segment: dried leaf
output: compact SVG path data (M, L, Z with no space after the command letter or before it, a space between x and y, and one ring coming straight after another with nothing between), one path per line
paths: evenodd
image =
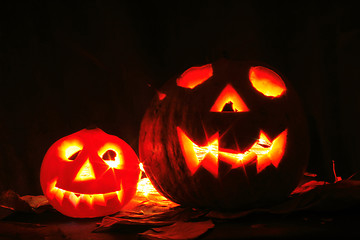
M14 212L33 212L40 213L48 209L52 209L51 205L48 202L45 196L41 195L37 196L25 195L27 196L20 197L18 194L11 190L7 190L9 191L5 191L0 194L0 203L1 207L0 214L0 219L5 217L10 214Z
M0 220L10 215L14 212L14 209L13 208L2 205L0 205Z
M1 222L0 229L1 237L4 237L4 239L51 239L56 240L69 239L59 227L55 226L50 226L39 224L31 223L9 222Z
M34 212L39 213L43 212L49 209L52 209L52 207L49 203L47 199L44 195L34 196L30 195L26 195L21 197L19 197L23 200L29 205Z
M146 219L140 219L122 218L110 217L108 216L103 218L102 223L97 228L92 231L95 232L106 232L110 231L131 232L139 232L144 231L149 228L154 227L169 225L173 223L173 221L155 220L144 218Z
M0 194L0 205L14 209L14 211L29 212L31 212L31 208L27 202L21 199L19 195L13 191L11 190L7 190L9 191L5 191Z
M138 191L131 201L117 214L110 217L108 216L104 217L102 221L94 231L94 232L115 231L113 230L124 231L139 231L139 229L145 230L154 227L163 226L172 224L179 219L184 219L186 214L183 209L178 207L179 205L167 199L158 193L147 178L140 180L138 187Z
M176 240L185 239L193 239L197 238L211 229L215 226L211 220L199 222L182 222L184 221L177 222L169 226L162 227L158 228L154 228L147 231L139 234L142 237L148 239L172 239Z
M303 210L326 211L333 211L350 208L354 206L358 206L360 203L360 181L356 180L342 180L332 184L320 181L311 181L299 186L287 200L277 205L265 208L260 208L247 210L236 212L225 212L211 211L205 216L207 217L217 219L234 219L243 217L255 213L286 214Z
M360 180L355 180L345 179L332 184L327 184L314 189L313 191L309 191L306 197L315 199L310 206L304 206L308 209L319 211L335 211L344 209L348 209L360 205Z
M30 195L26 195L21 197L20 198L29 204L29 206L35 209L45 205L49 204L47 199L44 195L34 196Z
M166 230L165 226L169 226L178 222L185 222L200 221L206 219L217 219L228 220L240 218L256 213L277 214L287 214L304 210L325 211L331 211L349 208L360 204L360 181L352 180L343 180L332 184L320 181L315 181L312 177L302 184L282 203L262 208L249 209L235 212L225 212L213 211L185 208L180 207L177 204L173 205L178 207L168 207L163 203L171 201L164 198L156 197L152 200L140 195L135 196L133 204L112 217L105 217L95 232L112 230L122 231L126 230L135 231L146 230L152 227L164 226L160 229ZM157 193L152 193L155 197ZM163 233L164 237L167 234Z
M319 186L324 185L329 183L322 181L318 181L312 180L310 181L305 183L297 187L292 193L292 195L297 194L301 194L309 191Z
M157 191L153 186L148 178L144 178L139 181L136 195L133 198L123 209L123 211L127 210L132 211L136 211L141 212L146 214L166 212L167 211L180 205L167 199L163 196L157 192Z
M179 207L165 212L159 213L154 213L148 214L140 212L134 211L122 211L114 216L108 216L104 217L102 221L99 225L93 232L119 231L138 231L142 229L145 230L154 227L170 225L178 221L189 221L193 219L198 219L206 214L208 211L197 210L186 208L181 208Z

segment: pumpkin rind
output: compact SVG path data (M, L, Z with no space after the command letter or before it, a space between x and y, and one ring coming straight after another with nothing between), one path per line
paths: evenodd
M172 79L159 91L167 96L161 99L155 97L146 112L141 124L139 143L140 160L143 164L146 173L157 190L170 199L185 206L226 210L240 209L264 205L279 201L287 196L295 188L304 172L307 164L309 148L306 122L299 99L289 83L282 77L287 90L282 90L278 97L266 96L254 87L249 78L249 72L252 67L265 65L251 62L239 62L222 59L212 64L212 76L191 89L176 85L176 80ZM210 137L219 134L219 148L236 151L249 149L262 131L272 140L286 130L286 146L277 165L270 164L259 171L258 161L250 161L233 168L219 153L217 175L200 165L195 171L191 171L188 166L178 136L179 128L192 140L199 146L206 146ZM240 112L218 112L210 111L222 90L229 85L239 93L247 108Z

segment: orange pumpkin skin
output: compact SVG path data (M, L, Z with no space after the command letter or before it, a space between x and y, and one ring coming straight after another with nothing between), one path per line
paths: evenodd
M146 173L157 190L170 199L185 206L225 210L242 209L267 205L284 199L297 185L305 170L308 159L309 147L306 121L297 95L286 80L270 68L260 64L249 62L239 62L222 59L212 64L190 68L176 78L166 83L151 103L145 114L141 124L139 143L140 162L142 162Z
M45 156L42 163L40 177L41 186L44 194L54 208L63 214L71 217L82 218L98 217L112 214L120 210L125 204L129 202L135 193L140 172L138 160L137 156L130 146L118 137L107 134L100 129L82 130L62 138L57 141L50 147Z

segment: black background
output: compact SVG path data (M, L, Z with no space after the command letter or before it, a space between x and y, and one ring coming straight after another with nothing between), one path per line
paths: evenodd
M236 60L254 60L263 61L281 71L293 85L301 98L308 118L312 144L309 171L317 173L323 179L332 180L332 159L336 164L337 174L345 178L360 170L360 162L356 151L360 144L359 129L360 103L359 88L360 30L356 3L306 1L195 1L188 3L177 1L165 3L101 1L68 2L58 1L30 1L26 3L1 3L0 16L0 190L12 189L21 194L41 194L39 175L42 158L51 144L58 139L93 124L125 140L137 151L138 132L141 119L148 104L157 89L168 79L192 66L208 63L223 57Z

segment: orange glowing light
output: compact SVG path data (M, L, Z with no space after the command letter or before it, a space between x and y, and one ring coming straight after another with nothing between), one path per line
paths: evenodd
M257 172L261 172L264 169L271 164L275 167L277 168L285 152L286 141L287 137L287 130L285 130L277 136L272 142L270 146L267 151L260 155L258 153L257 164Z
M232 165L232 169L237 168L255 160L257 160L257 172L260 172L271 164L277 168L284 154L287 135L287 130L285 130L281 133L271 142L264 132L260 131L258 140L253 144L251 148L242 153L241 153L226 149L219 149L219 135L218 133L211 137L208 145L204 146L199 146L192 141L183 131L180 127L177 127L177 131L182 151L187 165L192 175L197 171L200 165L201 165L216 177L218 176L218 158Z
M99 157L100 155L104 161L110 168L121 169L125 166L123 166L124 163L123 156L122 152L120 148L114 144L108 143L107 142L104 146L99 149L98 153ZM106 157L104 155L109 151L113 151L114 154L113 159L106 159Z
M279 164L281 159L282 159L285 152L285 148L287 137L287 130L285 130L276 138L274 140L272 144L269 152L268 155L272 163L275 167L278 167Z
M85 129L64 137L55 142L49 149L44 158L41 168L40 179L42 189L50 204L57 210L67 216L81 218L97 217L112 214L120 210L124 205L128 203L135 194L140 172L138 158L136 154L127 143L114 135L110 135L97 128L98 129Z
M249 78L254 88L266 96L273 97L278 97L282 95L286 91L286 87L284 82L278 74L277 74L273 71L267 68L261 66L257 66L255 67L251 67L249 73Z
M141 171L145 173L144 166L143 168L143 163L139 163L139 167Z
M139 180L137 187L137 195L139 195L143 196L147 198L150 194L157 193L156 189L154 188L152 184L148 178L141 178L143 179Z
M90 207L97 205L102 206L106 206L106 201L112 199L117 199L118 202L121 203L123 194L123 189L121 186L121 190L108 193L100 194L90 194L78 193L65 190L58 187L56 187L57 180L54 180L50 185L49 183L48 189L50 194L48 196L51 201L54 197L57 200L60 205L64 205L63 204L64 199L66 199L75 207L76 207L81 203L86 204Z
M95 175L94 170L88 158L85 163L82 166L78 172L74 180L75 181L84 181L96 179Z
M207 80L213 75L213 71L211 63L206 65L197 67L192 67L188 69L176 80L177 86L188 88L192 89L201 84Z
M166 94L161 92L157 90L156 92L157 92L158 97L160 101L164 99L166 96Z
M180 127L177 127L177 130L182 151L188 167L192 175L196 172L200 165L201 165L215 176L219 175L218 174L218 151L219 147L218 142L218 134L211 137L210 144L206 146L201 147L196 144L189 138L185 134Z
M62 158L63 160L68 161L72 161L71 157L75 154L83 149L83 144L77 139L73 139L75 140L68 141L64 141L60 146L58 150L59 154Z
M158 192L154 187L149 178L145 177L145 178L140 179L137 186L137 190L136 195L135 202L141 201L142 204L151 204L151 206L162 206L168 208L170 208L178 206L178 204L172 202ZM130 204L129 203L131 209L131 202Z
M249 110L248 108L242 99L236 91L231 85L232 84L228 84L222 91L212 107L211 107L210 111L213 112L222 112L224 108L225 105L231 103L232 105L232 110L235 112L248 112Z

